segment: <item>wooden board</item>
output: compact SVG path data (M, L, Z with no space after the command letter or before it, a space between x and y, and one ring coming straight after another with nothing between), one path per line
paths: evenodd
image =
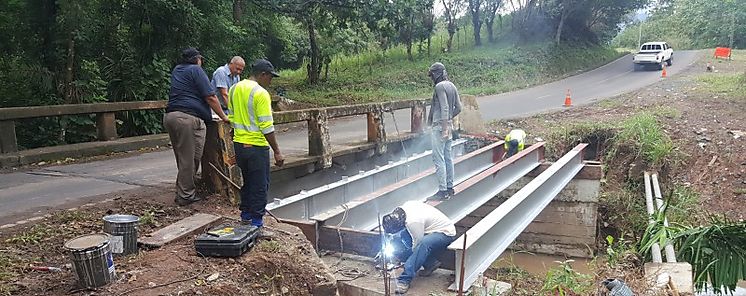
M209 227L219 222L222 218L218 216L203 213L199 213L183 219L143 237L138 240L140 244L146 247L157 248L190 235L200 232Z

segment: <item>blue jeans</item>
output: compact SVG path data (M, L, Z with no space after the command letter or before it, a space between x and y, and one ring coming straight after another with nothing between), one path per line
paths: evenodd
M240 191L241 199L239 207L241 211L241 219L245 221L251 221L252 225L259 227L263 226L263 218L267 201L267 194L270 181L270 164L269 147L245 147L243 144L234 142L234 148L236 155L236 161L241 170L243 179L243 185Z
M441 127L433 127L431 137L432 157L436 169L436 173L439 183L439 191L445 191L448 189L453 187L454 169L452 158L452 140L450 136L445 140L442 136L442 131Z
M412 239L408 231L404 230L399 234L401 238L401 244L394 247L403 249L395 255L401 260L405 260L403 273L398 277L398 281L407 284L411 283L417 272L423 267L432 267L436 262L439 255L447 249L448 245L454 241L455 237L451 237L441 233L432 233L425 235L421 241L412 250Z

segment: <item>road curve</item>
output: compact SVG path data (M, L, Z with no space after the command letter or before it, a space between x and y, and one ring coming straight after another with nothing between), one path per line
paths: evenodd
M564 101L566 90L571 89L572 105L583 105L598 100L612 97L648 86L661 80L661 71L653 70L634 71L631 54L625 56L596 69L574 76L554 82L522 90L477 98L483 119L487 121L522 117L543 112L561 109ZM700 51L677 51L674 55L674 64L667 69L667 75L671 77L691 66L699 57Z

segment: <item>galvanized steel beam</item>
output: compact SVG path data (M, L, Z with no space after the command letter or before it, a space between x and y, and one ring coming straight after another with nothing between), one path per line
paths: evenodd
M525 150L495 165L473 177L461 183L454 187L455 194L448 200L437 203L430 203L440 210L453 221L459 221L474 211L493 198L499 193L526 175L541 164L544 158L544 142L532 145Z
M345 203L326 212L312 217L312 219L328 225L361 230L370 230L377 226L376 213L387 213L407 201L418 200L424 200L438 191L438 181L433 167L419 174L366 195L356 200ZM499 162L503 152L503 141L499 141L463 156L454 161L454 183L458 184L481 172Z
M560 159L466 232L468 236L465 250L463 236L454 241L448 248L455 251L456 257L456 266L460 266L462 261L464 262L464 287L469 287L476 280L479 273L487 269L500 255L572 179L583 168L583 151L588 144L580 144ZM458 284L454 283L448 288L452 290L459 290ZM460 278L461 272L457 267L456 278Z
M351 201L389 185L403 180L411 176L433 167L431 155L433 151L429 150L388 164L350 177L344 177L339 181L324 185L268 204L267 208L276 216L287 219L302 220L308 220L312 217L318 215L347 202ZM453 153L456 158L462 154L466 140L461 139L453 142Z

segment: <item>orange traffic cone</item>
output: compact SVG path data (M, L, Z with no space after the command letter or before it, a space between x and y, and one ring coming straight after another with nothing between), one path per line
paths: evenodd
M662 65L662 69L661 78L666 78L667 76L667 72L665 64L663 67Z
M564 107L570 107L572 104L571 97L571 93L570 89L568 89L566 95L566 97L564 103Z

